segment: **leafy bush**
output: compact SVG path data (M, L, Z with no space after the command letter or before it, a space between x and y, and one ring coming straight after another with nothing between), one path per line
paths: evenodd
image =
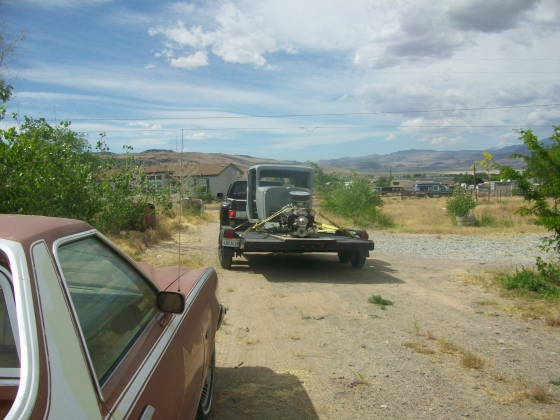
M517 192L529 203L519 209L518 213L522 215L536 216L536 224L543 227L552 232L552 237L548 238L546 246L560 252L560 126L553 126L553 133L550 137L548 146L538 140L531 130L518 130L519 139L523 141L526 147L531 153L527 155L513 154L511 158L520 158L524 160L526 166L522 172L517 171L510 167L506 166L500 168L500 174L503 179L509 179L517 181L518 187ZM530 181L537 179L538 184L534 184Z
M513 274L505 274L501 279L503 286L508 290L513 290L523 294L530 293L538 298L551 299L560 297L560 266L558 263L546 262L539 257L537 260L537 271L524 268L520 270L516 270Z
M150 203L171 206L167 190L156 191L147 184L143 173L134 159L117 160L106 153L108 149L103 141L98 141L96 150L100 153L94 153L84 135L70 130L70 122L62 122L56 126L51 126L43 119L26 118L19 129L11 128L0 132L0 212L73 218L83 220L105 233L139 227Z
M372 224L376 221L379 212L378 208L384 206L379 194L373 192L370 180L368 178L357 175L354 171L350 180L347 184L342 183L333 185L331 189L323 191L323 196L324 202L322 206L325 209L352 221L357 226L367 226Z
M473 197L462 189L460 188L455 188L452 197L449 197L446 201L446 206L447 214L452 217L464 217L469 215L470 211L477 207L477 203Z
M376 221L378 226L384 228L392 228L396 226L396 224L394 220L391 216L386 213L382 211L378 211L377 214Z

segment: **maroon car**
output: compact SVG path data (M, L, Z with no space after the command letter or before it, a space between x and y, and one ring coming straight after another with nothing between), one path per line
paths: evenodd
M136 263L103 235L84 222L66 219L16 215L0 215L0 419L181 419L208 418L211 409L215 362L214 341L225 311L216 298L218 282L214 268L191 270L175 267L157 269L142 263Z

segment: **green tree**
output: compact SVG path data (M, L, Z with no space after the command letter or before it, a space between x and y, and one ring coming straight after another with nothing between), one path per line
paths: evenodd
M524 171L519 171L507 166L500 167L501 178L517 181L518 189L528 204L521 207L518 212L523 215L535 216L537 225L543 226L553 234L547 241L546 246L560 252L560 211L559 207L560 193L560 126L553 126L553 135L548 139L552 142L548 147L536 137L531 130L518 130L519 138L531 153L527 156L515 154L510 157L524 159L525 165ZM536 179L537 184L533 184L532 179Z
M347 185L343 183L337 184L335 188L328 193L324 195L324 202L322 207L351 221L357 226L366 226L375 222L383 203L380 196L372 191L372 184L368 178L360 176L354 171Z
M343 184L342 178L337 173L331 174L326 174L315 162L308 161L307 164L311 166L314 170L314 186L316 190L319 195L323 195L324 192L330 189L333 189L335 185Z
M2 120L6 113L6 107L5 103L10 100L13 88L7 80L7 74L6 70L9 64L16 60L20 56L17 52L18 47L20 46L25 36L23 32L18 36L12 39L6 36L6 28L5 24L0 24L0 120Z
M0 213L14 213L73 218L87 221L100 230L105 232L138 227L150 200L146 192L145 176L134 159L119 160L103 152L109 151L103 140L97 143L97 153L93 153L88 141L83 134L71 131L69 122L62 122L56 126L51 126L43 119L36 120L25 117L24 123L17 129L0 130ZM169 205L168 191L164 190L155 195L156 204Z
M385 176L380 176L377 181L376 184L377 187L391 186L391 183L393 179L393 177Z

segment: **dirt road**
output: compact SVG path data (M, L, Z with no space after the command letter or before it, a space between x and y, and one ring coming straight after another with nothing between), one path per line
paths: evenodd
M410 419L423 418L444 419L560 419L560 387L549 382L560 380L560 328L544 327L543 320L526 320L495 307L507 306L507 302L475 285L463 283L456 276L466 271L479 272L492 266L476 262L392 255L374 251L362 270L354 270L347 264L340 264L336 255L253 255L235 259L231 271L217 268L220 284L220 299L228 308L226 320L217 337L217 364L215 396L212 419ZM218 224L212 223L193 233L200 238L200 252L212 257L210 263L219 268L216 255ZM383 308L367 301L371 295L380 295L394 304ZM546 403L537 402L549 397L554 398Z

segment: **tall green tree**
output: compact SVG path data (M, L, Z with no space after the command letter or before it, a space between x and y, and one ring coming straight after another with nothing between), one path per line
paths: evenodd
M535 216L537 224L544 227L552 233L546 244L548 248L553 248L560 253L560 211L559 207L560 197L560 126L553 126L553 132L548 146L538 140L537 136L530 130L518 130L519 138L531 153L527 156L518 154L511 155L512 158L522 158L526 164L523 171L519 171L507 166L500 167L500 174L503 179L509 179L517 181L519 190L528 203L517 211L523 215Z
M23 32L19 35L13 38L6 36L6 25L2 23L0 26L0 120L2 120L6 113L6 107L5 103L10 100L12 93L13 87L7 80L7 66L18 58L19 58L18 49L26 36Z
M51 126L43 119L26 118L20 127L0 131L0 213L11 213L63 217L85 220L100 230L106 232L138 227L148 205L154 200L169 207L170 201L167 190L148 193L147 182L141 169L133 158L119 160L106 154L108 148L102 140L98 142L95 154L84 135L70 130L70 122L62 122L56 126Z

